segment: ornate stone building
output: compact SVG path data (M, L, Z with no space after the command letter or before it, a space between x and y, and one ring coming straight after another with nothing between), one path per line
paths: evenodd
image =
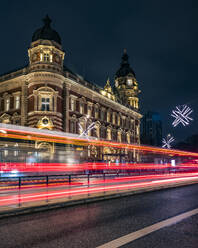
M29 62L28 66L16 71L6 74L0 76L0 122L39 128L44 128L79 134L83 131L79 129L79 123L84 128L94 121L96 126L88 134L100 138L114 141L140 144L140 120L142 116L138 111L139 107L138 96L139 90L135 75L129 64L126 51L123 53L120 69L116 72L114 85L112 88L108 79L104 89L87 81L64 66L64 57L67 56L62 48L61 39L58 33L51 28L51 20L46 16L43 27L35 31L32 37L32 41L28 50Z

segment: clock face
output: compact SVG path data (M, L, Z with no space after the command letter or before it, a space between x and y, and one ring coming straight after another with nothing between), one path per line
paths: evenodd
M128 79L127 82L127 84L128 86L132 86L132 79Z
M47 118L44 118L42 121L44 125L47 125L49 121Z

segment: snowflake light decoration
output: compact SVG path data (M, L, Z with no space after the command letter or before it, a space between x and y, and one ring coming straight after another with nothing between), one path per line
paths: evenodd
M167 148L170 149L171 148L171 144L175 139L169 134L168 133L167 138L163 138L162 141L162 146L163 148Z
M92 130L94 127L95 129L95 122L92 123L84 130L81 124L79 123L78 122L79 128L81 131L81 133L79 137L85 136L88 140L89 139L88 132Z
M188 116L194 111L191 108L186 105L183 105L182 108L180 108L177 106L176 105L176 110L173 110L171 116L175 118L175 119L172 124L175 127L181 123L184 126L189 125L190 121L194 120L190 117Z

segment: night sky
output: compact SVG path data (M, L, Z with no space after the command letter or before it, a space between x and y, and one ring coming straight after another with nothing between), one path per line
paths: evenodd
M125 47L129 56L131 66L135 72L141 91L140 99L142 113L148 110L160 112L163 121L164 135L171 133L178 141L198 132L198 85L197 79L198 35L197 31L198 17L198 2L189 0L145 0L113 1L109 0L87 1L56 1L46 0L22 1L4 1L1 5L0 13L1 51L0 70L1 74L28 64L27 50L30 44L33 32L43 25L42 20L47 13L52 20L52 27L61 35L63 48L66 53L65 64L72 70L81 75L86 79L101 86L105 84L108 76L113 84L114 75L120 64L123 51ZM193 115L194 121L187 127L180 127L174 128L170 125L173 119L170 115L172 109L181 104L187 104L194 109Z

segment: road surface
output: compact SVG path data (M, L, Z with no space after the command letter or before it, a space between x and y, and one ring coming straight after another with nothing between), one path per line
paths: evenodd
M152 192L93 203L36 213L13 217L5 218L0 220L0 247L12 248L55 248L79 248L92 248L101 246L110 248L109 242L116 239L126 240L124 235L132 234L136 231L142 230L143 228L152 226L153 224L160 223L165 220L171 220L169 226L161 227L157 230L132 241L128 240L122 247L139 248L198 248L198 214L191 215L180 220L176 224L171 217L179 216L192 210L197 210L198 206L198 184L194 185Z

